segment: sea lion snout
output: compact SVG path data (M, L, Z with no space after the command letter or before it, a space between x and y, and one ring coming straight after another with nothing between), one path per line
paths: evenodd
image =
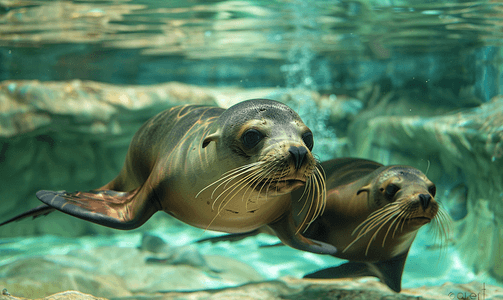
M288 149L289 152L292 156L296 170L299 170L302 166L306 157L307 152L308 153L307 149L303 146L298 147L294 146L290 146L289 151Z
M424 211L425 210L428 208L428 207L432 198L431 195L427 194L421 194L418 196L421 205Z

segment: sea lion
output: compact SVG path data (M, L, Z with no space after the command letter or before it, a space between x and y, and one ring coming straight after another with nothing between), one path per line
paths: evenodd
M450 219L448 215L435 200L436 186L420 171L410 166L398 165L385 166L370 160L351 158L341 158L320 163L326 172L327 203L322 215L300 228L306 237L335 246L340 251L331 255L351 261L339 266L325 269L305 275L304 278L340 278L370 276L377 277L394 291L400 292L402 275L406 259L411 245L419 229L433 220L442 238L446 238ZM292 199L294 215L302 210L303 203L298 202L302 194L297 191L292 191ZM261 232L257 230L252 233L213 238L214 240L237 239ZM301 213L297 222L306 218L306 213Z
M261 99L255 99L239 103L227 109L193 105L178 106L159 113L144 124L133 137L129 147L124 165L118 176L103 187L86 192L40 191L35 194L45 204L5 222L1 225L30 216L44 215L55 209L82 219L113 228L128 230L142 226L156 211L163 211L190 225L201 228L232 233L244 232L268 225L284 243L297 249L319 253L333 254L337 251L333 246L304 238L294 223L290 193L305 185L306 195L303 199L310 212L308 217L313 218L322 213L325 203L325 190L323 177L311 152L314 144L311 131L291 108L277 101ZM306 219L299 224L309 223L311 219Z

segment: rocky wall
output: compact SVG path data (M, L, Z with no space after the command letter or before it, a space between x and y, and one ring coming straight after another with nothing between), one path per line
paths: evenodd
M84 190L100 187L115 177L122 166L127 147L132 136L145 120L162 110L178 104L190 103L218 105L227 107L240 100L267 97L288 103L301 114L307 123L316 121L322 113L306 114L305 109L313 111L313 107L299 104L298 101L313 101L327 116L327 132L334 131L331 150L329 157L355 156L369 158L386 164L393 163L408 164L420 169L439 186L437 197L449 211L455 221L454 235L450 242L458 246L465 262L477 271L489 270L497 278L503 279L502 253L503 195L501 170L503 151L503 97L495 97L492 101L472 109L451 112L449 106L435 105L435 101L415 102L397 92L383 93L377 85L361 90L357 98L341 95L321 95L316 92L264 89L248 90L228 88L211 89L175 83L151 86L118 86L77 80L68 82L7 81L0 84L0 173L2 208L0 216L2 221L41 203L33 196L38 189ZM115 231L55 212L41 220L27 221L0 227L1 237L40 234L54 234L60 236L77 236L96 233L110 234ZM159 213L140 230L173 224L173 219ZM331 142L324 141L328 150ZM315 149L323 144L318 140Z

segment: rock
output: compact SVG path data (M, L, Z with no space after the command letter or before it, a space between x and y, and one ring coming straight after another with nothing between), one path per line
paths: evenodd
M85 293L93 293L104 297L127 296L132 295L125 287L125 283L120 277L109 274L95 274L88 270L84 270L77 267L52 261L46 258L32 258L23 260L4 266L3 277L0 281L0 287L6 288L10 291L15 292L17 296L32 298L38 298L47 296L61 291L70 290L78 290Z
M127 297L123 299L131 299L185 300L242 299L278 300L287 299L295 300L342 299L364 300L371 299L395 299L399 300L420 299L424 300L443 299L470 299L499 300L503 299L503 289L496 287L474 282L460 285L448 283L438 287L425 287L405 290L398 294L391 291L382 284L376 281L364 279L357 280L345 279L340 280L318 281L286 278L278 280L252 283L230 288L187 292L139 293L132 297ZM60 293L42 299L98 299L88 295L68 291L70 292ZM0 300L10 300L25 299L14 296L0 296ZM122 299L120 296L113 299Z
M108 299L95 297L91 295L82 293L77 291L66 291L60 293L54 294L50 296L43 298L43 300L106 300ZM4 295L0 295L0 300L19 300L30 299L28 298L16 297L9 295L2 294ZM8 290L4 292L8 293Z
M194 248L189 254L197 257L199 263L195 263L193 258L187 259L188 250L184 247L174 247L169 250L176 259L162 263L152 263L147 260L152 254L135 248L111 246L86 249L73 250L64 255L47 255L40 257L19 257L12 262L2 266L0 280L0 288L4 288L20 297L35 298L45 297L64 290L77 290L84 293L90 293L99 297L111 298L132 296L137 293L154 293L160 291L178 291L197 290L239 285L264 279L250 266L232 259L219 256L203 256Z
M180 104L215 104L214 98L202 89L184 84L175 82L150 86L120 86L88 81L73 80L68 82L10 81L5 81L0 84L0 98L2 105L0 109L0 137L10 137L33 131L37 129L49 127L58 131L62 131L91 134L131 135L128 131L129 127L120 121L130 121L142 122L153 115L153 112L162 110Z

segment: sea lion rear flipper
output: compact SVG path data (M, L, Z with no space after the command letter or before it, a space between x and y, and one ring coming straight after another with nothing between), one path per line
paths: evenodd
M291 211L286 214L275 222L268 224L268 225L274 232L279 239L285 244L291 247L296 249L313 253L322 254L328 254L332 255L336 253L337 249L332 245L318 241L309 239L303 236L297 229L294 223L294 220Z
M324 269L305 275L304 278L323 278L327 279L344 278L350 278L366 276L373 276L378 278L391 289L396 292L401 292L401 280L407 255L407 253L405 253L389 260L372 263L352 262L346 263L336 267L328 268Z
M36 217L44 216L50 213L55 210L55 209L50 206L43 204L20 214L4 222L0 223L0 226L6 225L6 224L24 219L29 217L33 217L33 219L38 218Z
M79 192L69 193L65 191L53 191L41 190L36 193L37 198L46 204L54 208L63 212L82 219L88 221L112 228L127 230L136 228L140 226L144 223L159 209L151 199L151 195L143 193L141 188L128 192L120 192L109 190L95 190L87 192Z

